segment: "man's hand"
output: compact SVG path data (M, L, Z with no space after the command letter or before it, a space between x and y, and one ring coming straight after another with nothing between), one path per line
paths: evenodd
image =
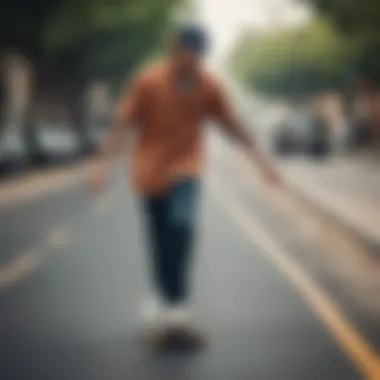
M271 166L267 166L262 168L261 169L262 173L266 182L270 185L279 186L283 184L282 178L280 174L276 168Z
M255 144L250 146L248 150L248 154L254 162L257 165L265 180L269 185L273 185L278 186L282 184L282 178L279 172L276 167L272 162L269 157L267 157L265 153Z

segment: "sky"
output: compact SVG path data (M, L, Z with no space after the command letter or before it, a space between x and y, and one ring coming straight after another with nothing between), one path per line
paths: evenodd
M216 61L221 60L229 51L240 34L247 28L255 28L259 29L268 28L274 28L286 24L294 24L301 23L307 19L310 15L310 11L306 8L295 4L296 0L194 0L198 15L199 20L206 26L211 35L213 48L211 60Z

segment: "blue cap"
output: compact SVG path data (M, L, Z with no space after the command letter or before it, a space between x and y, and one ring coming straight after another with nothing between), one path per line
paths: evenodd
M188 25L180 28L177 35L177 39L180 45L190 50L197 55L201 55L206 53L208 46L208 39L206 33L202 27L195 25Z

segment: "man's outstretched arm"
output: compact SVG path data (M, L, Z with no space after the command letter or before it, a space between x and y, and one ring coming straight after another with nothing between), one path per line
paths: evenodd
M229 103L226 96L222 90L220 88L215 95L214 110L214 115L222 128L230 138L238 143L238 144L257 165L264 175L267 180L271 182L280 182L280 176L274 164L261 148L257 140L248 130L248 129L232 110L232 108Z
M126 131L128 126L137 121L141 110L142 96L142 87L141 80L137 79L134 79L122 96L116 110L116 115L112 124L104 140L101 145L99 155L98 157L100 161L91 177L91 186L98 190L101 190L106 186L110 167L123 146Z
M115 118L101 146L100 155L102 159L110 160L116 156L119 153L123 143L127 127L137 120L140 112L142 97L142 87L141 80L135 78L129 86L126 89L122 95L120 100L117 106Z

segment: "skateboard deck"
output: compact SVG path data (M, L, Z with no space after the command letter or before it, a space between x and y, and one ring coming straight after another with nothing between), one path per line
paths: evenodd
M205 346L206 340L203 334L198 330L191 328L187 326L183 326L183 327L159 328L154 329L149 332L149 341L153 348L157 349L161 351L196 351L201 349Z

